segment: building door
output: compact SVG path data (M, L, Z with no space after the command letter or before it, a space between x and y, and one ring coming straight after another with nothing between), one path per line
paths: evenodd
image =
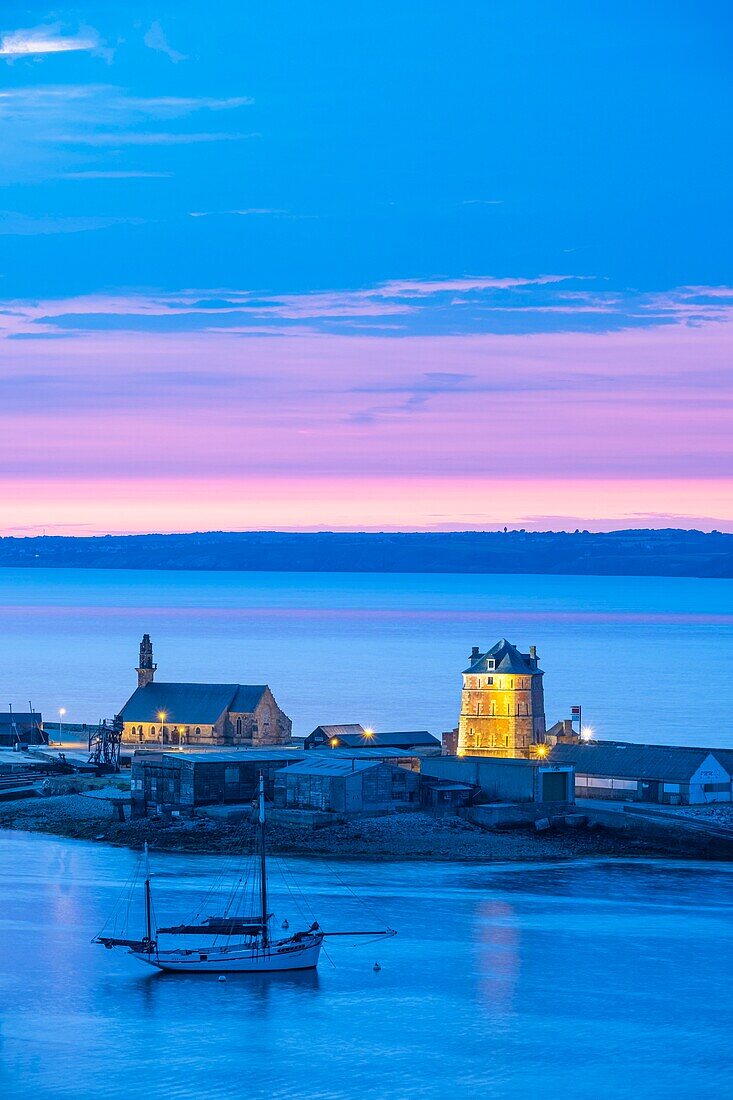
M542 802L557 801L568 801L568 772L542 772Z
M660 781L641 781L641 798L642 802L660 802Z

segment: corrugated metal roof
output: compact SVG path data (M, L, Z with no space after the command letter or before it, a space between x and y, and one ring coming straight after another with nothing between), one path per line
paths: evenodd
M593 776L646 779L679 782L688 781L711 753L715 756L715 751L704 748L639 744L630 742L596 741L577 744L559 744L553 747L547 759L551 764L573 764L577 774L585 774Z
M485 653L481 654L464 672L469 673L480 673L496 671L502 673L514 673L528 675L544 675L538 667L532 667L529 654L523 654L511 643L506 639L502 639ZM489 658L494 661L489 667Z
M134 753L135 762L152 758L159 759L163 757L172 761L182 761L196 765L211 763L265 763L269 761L299 761L307 756L302 750L277 747L257 749L243 748L239 750L219 750L179 751L141 750Z
M336 737L340 744L349 748L364 747L397 747L401 746L406 747L421 746L439 748L441 742L427 731L385 732L375 732L368 734L365 730L358 733L330 734L329 739Z
M337 724L335 725L320 725L314 730L310 736L312 736L320 731L328 738L335 737L343 737L353 735L363 736L364 728L359 724Z
M332 752L338 752L339 756L348 758L396 759L404 759L416 755L405 748L364 746L338 748L334 750L329 744L325 743L313 747L309 752L327 753Z
M165 724L213 725L227 709L234 710L234 701L241 707L241 713L252 713L265 690L265 686L253 686L232 684L154 683L136 689L121 711L122 721L160 724L160 712L165 713Z
M339 753L324 753L308 752L305 759L284 769L282 774L286 776L293 775L320 775L343 776L355 773L359 773L379 766L380 761L371 759L359 759Z

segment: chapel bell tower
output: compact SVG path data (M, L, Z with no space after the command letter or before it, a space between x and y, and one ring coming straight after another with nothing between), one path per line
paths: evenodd
M140 644L139 651L139 664L136 670L138 677L138 687L144 687L153 682L155 673L157 666L153 661L153 649L151 640L149 634L145 633Z

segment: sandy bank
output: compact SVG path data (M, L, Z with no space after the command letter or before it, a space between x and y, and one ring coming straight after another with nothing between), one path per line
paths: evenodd
M602 829L569 829L536 833L532 827L504 832L488 832L453 816L437 818L423 812L382 817L362 818L349 823L316 830L271 825L268 843L274 852L371 860L526 861L669 854L657 844L618 835ZM205 817L171 823L148 819L119 822L111 806L77 794L54 797L27 799L0 804L0 827L46 832L78 839L95 840L140 849L146 840L152 849L211 853L239 851L243 841L243 826L215 822Z

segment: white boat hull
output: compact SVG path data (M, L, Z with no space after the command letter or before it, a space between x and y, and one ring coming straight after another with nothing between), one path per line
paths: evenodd
M318 963L323 936L315 933L298 942L291 940L276 942L265 948L243 944L220 947L155 951L149 953L133 951L133 955L141 961L161 970L184 972L266 972L313 969Z

